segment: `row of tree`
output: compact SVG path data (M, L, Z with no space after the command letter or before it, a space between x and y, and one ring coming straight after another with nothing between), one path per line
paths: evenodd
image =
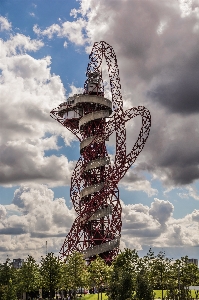
M26 292L30 300L38 295L38 290L42 288L43 297L53 299L55 295L55 290L66 291L75 299L76 297L76 292L78 288L89 288L91 292L95 288L98 292L98 300L99 298L99 292L105 289L109 300L128 300L132 299L145 300L150 300L154 299L154 290L162 290L162 300L163 298L163 290L167 291L165 299L191 299L190 291L187 289L191 285L199 285L199 271L196 265L189 263L187 256L175 261L168 259L162 251L156 257L151 249L146 256L140 258L135 250L126 249L118 255L111 266L106 265L102 259L98 257L88 266L80 253L75 253L68 257L66 261L62 262L52 253L48 253L45 258L43 256L39 265L32 256L28 256L20 269L15 269L8 258L5 263L0 264L0 300L16 300L23 297L21 295Z
M164 252L160 252L156 257L151 249L150 249L147 255L142 258L140 258L135 250L132 250L127 249L118 255L112 266L112 271L110 275L109 288L109 300L128 300L126 299L150 300L154 299L154 290L162 290L162 299L183 300L192 299L191 294L188 287L192 285L199 285L199 270L197 266L193 264L190 264L187 256L183 257L174 261L166 257ZM166 295L164 299L163 295L163 291L166 290Z

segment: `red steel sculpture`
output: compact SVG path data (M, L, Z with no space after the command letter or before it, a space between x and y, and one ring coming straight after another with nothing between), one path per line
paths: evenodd
M67 256L76 251L81 252L85 259L92 260L98 255L104 259L109 265L117 254L119 249L122 222L121 221L121 205L119 199L118 183L135 161L142 150L149 135L151 120L150 112L143 106L134 107L125 111L123 109L123 105L119 73L116 56L112 47L104 41L94 43L90 56L90 60L87 70L87 78L84 87L84 93L75 95L67 99L67 102L62 103L55 109L51 110L51 116L74 134L80 142L80 152L81 156L77 163L72 176L70 194L77 216L70 231L67 236L60 251L61 256ZM142 116L142 126L138 138L133 147L130 153L126 154L126 130L125 126L126 122L137 116ZM104 97L104 89L101 72L102 58L105 58L108 68L112 97L112 102ZM116 134L116 151L114 165L110 164L110 158L107 152L105 142L114 131Z

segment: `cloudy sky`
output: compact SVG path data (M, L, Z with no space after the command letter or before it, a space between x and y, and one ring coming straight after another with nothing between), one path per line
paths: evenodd
M0 6L0 186L0 262L8 256L11 258L26 257L29 253L38 259L45 254L45 243L48 242L48 250L58 254L65 237L75 217L75 213L70 200L70 178L76 162L79 157L79 143L70 132L50 118L50 111L74 93L81 92L84 82L89 53L94 42L103 40L112 45L117 55L125 109L144 104L150 111L152 116L152 126L149 138L136 162L120 183L120 196L123 208L122 219L123 223L121 247L136 248L142 256L151 247L156 251L165 250L167 255L174 258L187 254L191 257L199 258L199 70L199 0L82 0L78 1L52 0L2 0ZM129 152L132 147L140 129L140 119L127 123L127 148ZM114 136L107 145L110 150L114 149Z

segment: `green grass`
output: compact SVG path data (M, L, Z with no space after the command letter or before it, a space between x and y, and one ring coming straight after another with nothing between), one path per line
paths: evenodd
M162 294L162 290L154 290L155 295L155 299L156 297L157 299L160 298L161 300ZM166 290L163 291L163 296L166 296Z
M162 299L162 291L160 290L154 290L156 300L157 299L159 298ZM192 290L191 293L192 298L196 299L196 294L194 290ZM163 293L164 296L166 296L166 290L164 290Z
M85 295L81 295L83 296L77 299L88 300L97 300L98 298L98 294L88 294L84 296ZM108 298L105 293L102 293L102 300L107 300ZM100 292L99 299L101 300L101 294Z
M88 294L86 295L81 295L83 296L77 299L88 300L97 300L98 298L98 294ZM157 298L161 299L162 293L163 292L160 290L154 290L156 300L157 299L159 299ZM108 298L105 293L102 293L102 298L103 300L107 300ZM193 298L197 299L196 298L195 291L191 291L192 297ZM166 290L163 291L165 293L163 294L165 297L166 293ZM100 293L99 298L101 300L101 295Z

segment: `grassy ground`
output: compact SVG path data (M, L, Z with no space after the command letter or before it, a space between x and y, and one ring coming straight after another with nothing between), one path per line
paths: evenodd
M78 299L87 300L97 300L98 298L98 294L88 294L86 295L81 297ZM106 293L102 293L102 300L106 300L109 298L104 294ZM99 299L101 300L101 294L100 292Z
M161 290L154 290L155 295L155 299L162 299L162 291ZM194 290L191 291L192 298L196 299L196 295ZM163 291L164 292L163 295L166 296L166 290Z
M160 290L154 290L155 296L156 299L160 298L161 300L162 295L162 291ZM163 296L166 296L166 290L163 291Z
M97 300L98 298L98 294L88 294L86 295L81 297L78 299L87 300ZM163 299L161 298L162 294L162 291L160 290L154 290L155 294L155 298L158 299ZM102 300L107 300L108 298L104 292L102 295ZM192 293L192 298L196 299L195 291L191 291ZM166 295L166 291L164 291L164 296ZM101 295L100 293L99 298L101 300Z

